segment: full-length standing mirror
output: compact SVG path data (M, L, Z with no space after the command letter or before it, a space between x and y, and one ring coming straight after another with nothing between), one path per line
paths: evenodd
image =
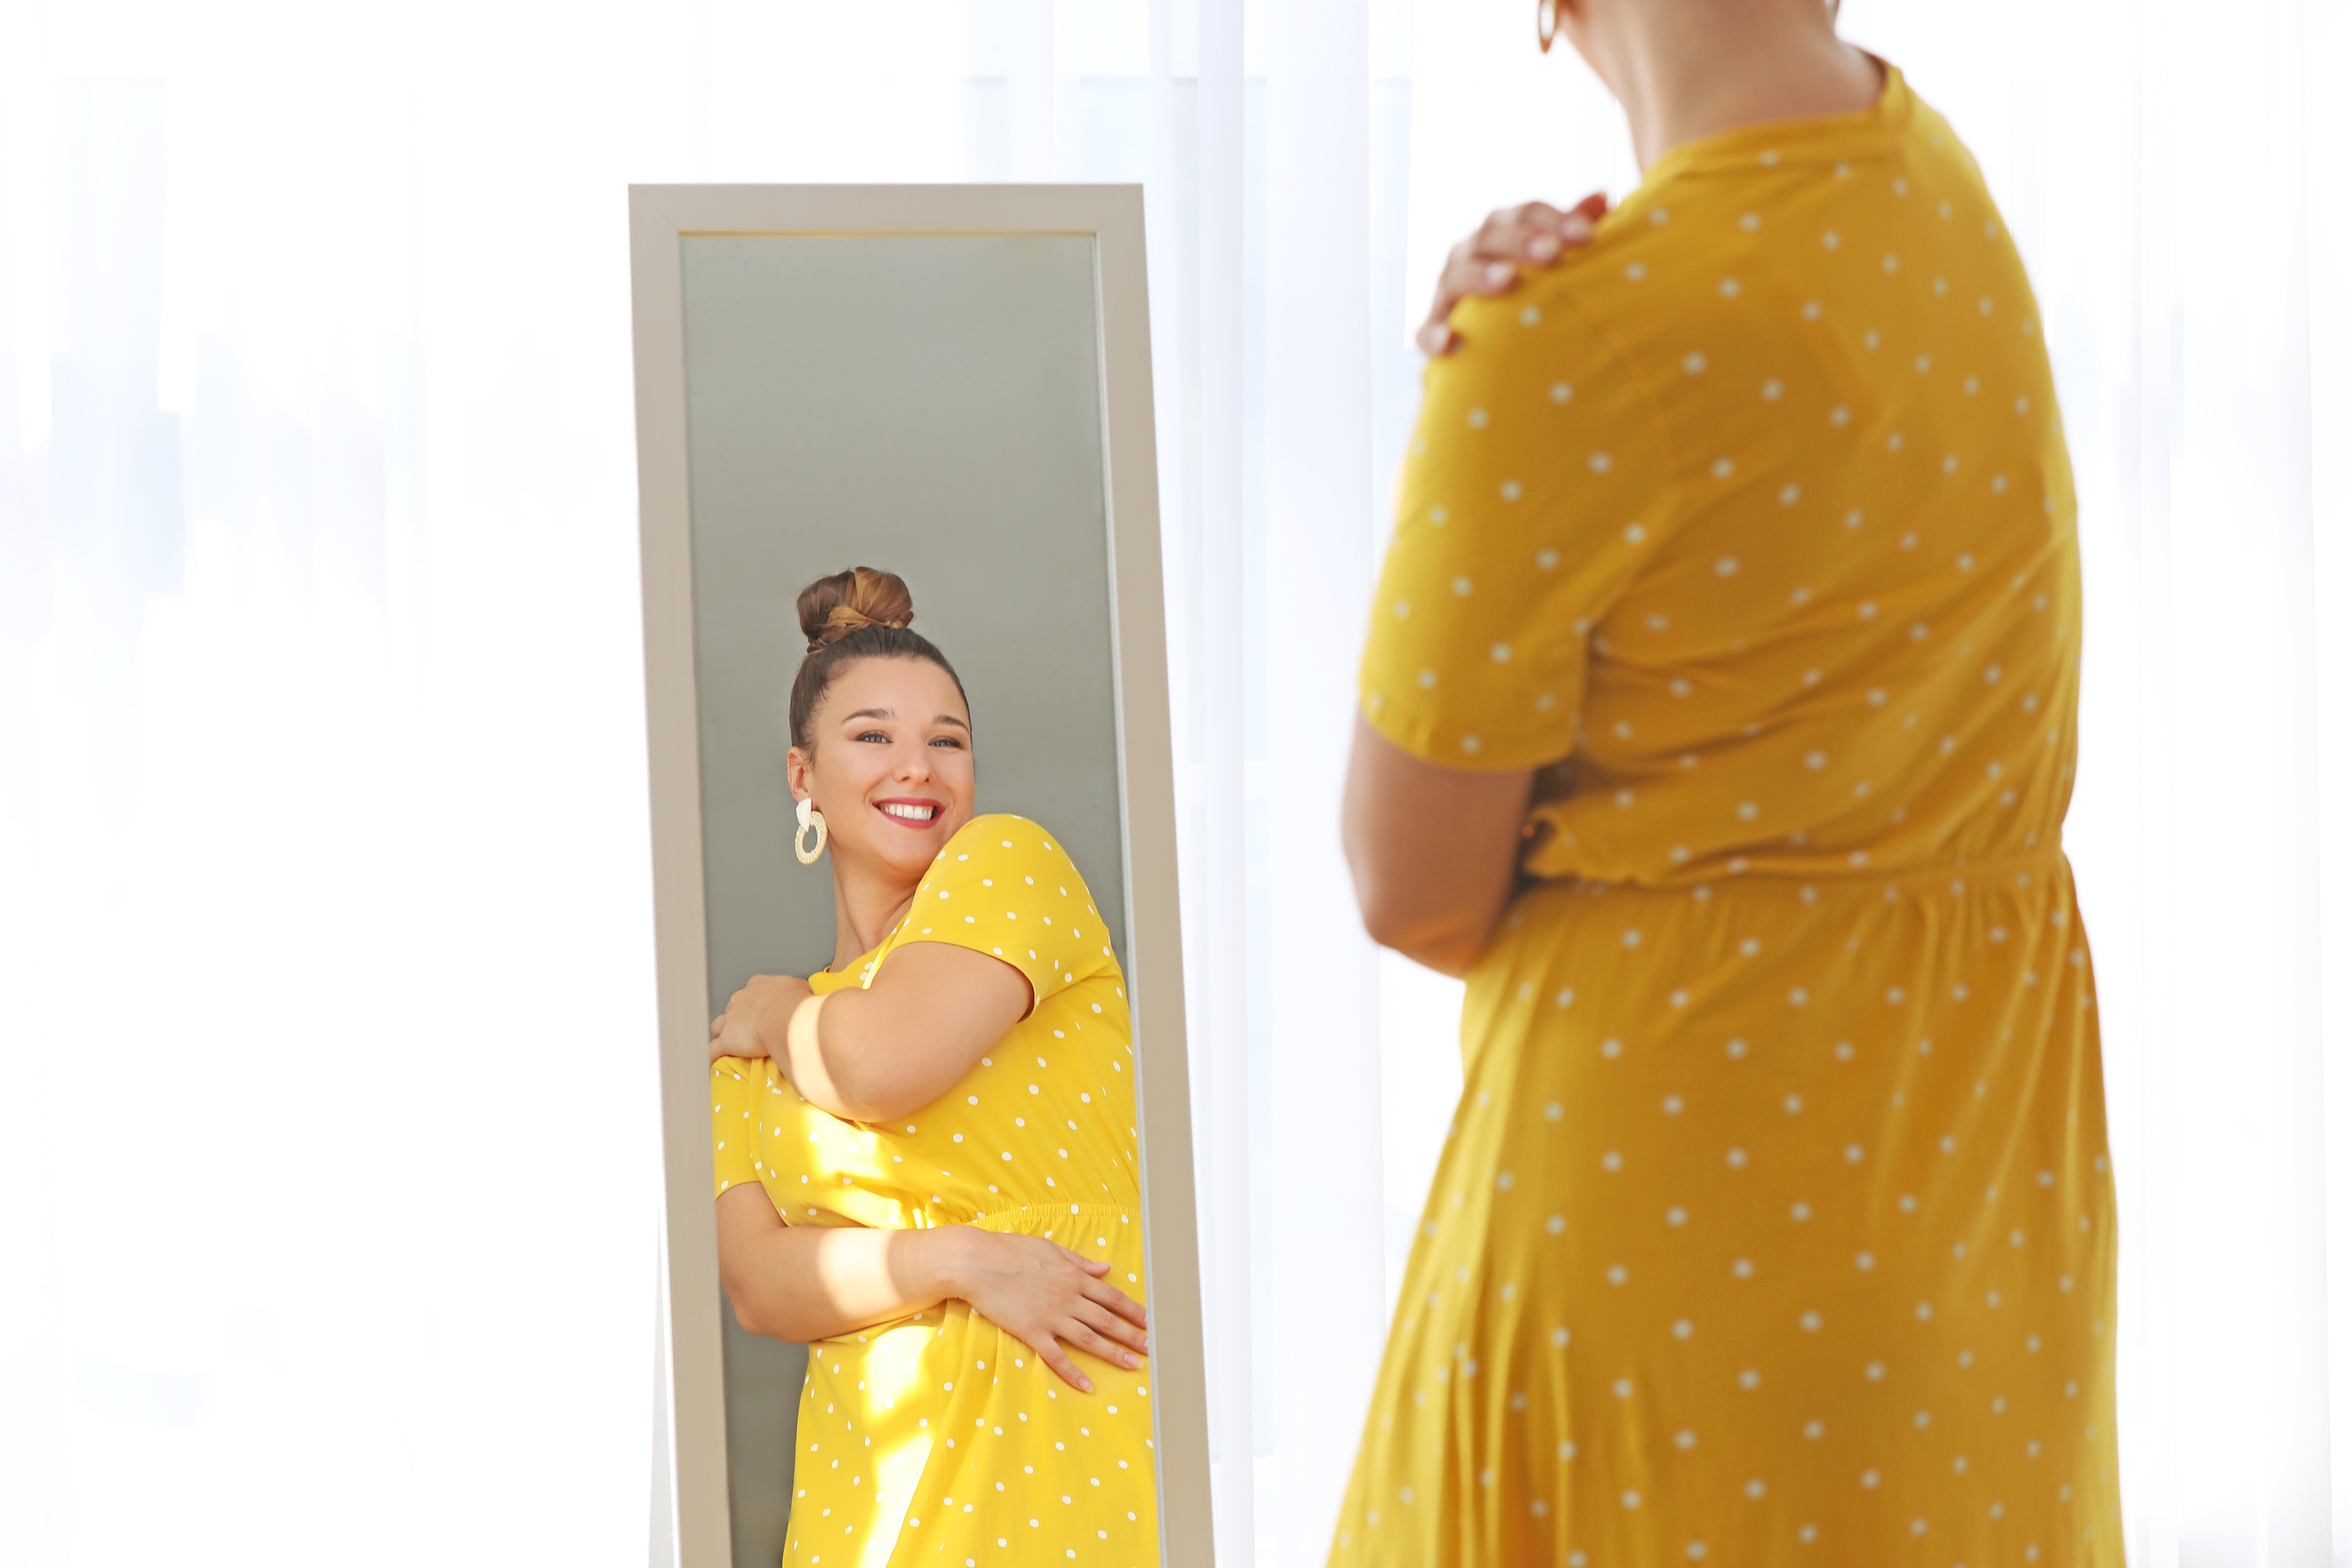
M631 210L666 1215L654 1560L690 1565L1077 1563L1112 1568L1210 1563L1209 1489L1139 189L1127 186L636 186ZM1149 1306L1150 1349L1137 1371L1070 1352L1072 1380L960 1298L876 1319L790 1343L812 1291L836 1311L833 1270L859 1246L933 1246L951 1227L1066 1246ZM799 976L833 1020L924 1016L922 984L974 964L982 996L1008 995L1012 1027L920 1106L814 1078L791 1046L762 1059L713 1058L712 1022L753 975ZM793 680L815 641L794 601L805 584L856 566L894 574L912 595L912 626L954 667L927 663L867 599L834 615L823 635L898 652L847 659L794 753ZM880 943L847 965L833 868L866 844L918 845L921 881ZM799 1276L720 1279L726 1247L844 1246ZM795 857L795 777L838 826L811 865ZM854 797L822 771L888 754L897 782ZM744 1293L771 1289L785 1305L743 1327ZM960 777L971 823L950 835L947 816ZM866 689L884 666L914 686ZM943 784L902 783L938 761Z

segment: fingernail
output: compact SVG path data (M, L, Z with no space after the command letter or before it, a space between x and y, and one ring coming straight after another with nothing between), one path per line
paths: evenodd
M1419 343L1425 354L1437 355L1444 352L1446 335L1446 329L1432 326L1423 329L1418 336Z
M1124 1358L1124 1363L1128 1367L1132 1368L1139 1364L1138 1358L1133 1353L1127 1353Z
M1529 241L1527 252L1532 259L1548 260L1556 256L1560 247L1560 241L1557 237L1538 235Z
M1593 231L1591 220L1581 213L1571 213L1563 219L1559 226L1561 236L1570 240L1581 241L1590 237Z
M1500 262L1488 265L1486 273L1486 280L1491 285L1499 285L1509 281L1515 275L1515 268L1508 264Z
M1094 1390L1091 1381L1081 1377L1078 1386L1082 1392L1091 1394Z

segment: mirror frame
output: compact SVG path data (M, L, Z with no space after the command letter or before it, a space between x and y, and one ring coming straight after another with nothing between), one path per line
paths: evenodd
M1142 195L1140 185L631 185L629 209L664 1199L658 1325L653 1562L685 1568L727 1568L731 1562L719 1284L707 1100L709 1020L681 256L683 239L710 236L1084 235L1095 241L1102 442L1132 1016L1135 1037L1161 1562L1165 1568L1208 1568L1213 1562L1210 1473L1162 587Z

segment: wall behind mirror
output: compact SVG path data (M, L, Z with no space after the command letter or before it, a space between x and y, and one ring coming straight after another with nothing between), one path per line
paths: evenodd
M692 236L680 240L709 1006L714 1015L753 973L808 973L832 959L835 917L829 865L795 862L786 764L789 689L804 650L793 599L814 576L862 563L899 573L915 596L916 624L953 662L971 700L979 810L1015 812L1047 825L1089 881L1124 965L1128 956L1104 484L1103 419L1095 240L1087 235L893 236ZM733 1560L739 1568L772 1568L783 1548L803 1350L744 1333L722 1307Z

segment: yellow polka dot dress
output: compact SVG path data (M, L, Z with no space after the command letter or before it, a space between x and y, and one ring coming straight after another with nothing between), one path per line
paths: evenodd
M1506 298L1462 307L1463 350L1432 365L1361 675L1364 713L1400 747L1454 768L1539 769L1524 892L1468 977L1464 1091L1423 1215L1330 1558L1334 1564L2121 1564L2112 1389L2116 1237L2091 970L2059 833L2074 773L2080 618L2074 498L2034 300L1969 154L1893 70L1872 110L1723 134L1670 153L1582 252Z
M1074 863L1036 823L1001 814L975 818L951 839L920 886L902 926L845 973L812 976L817 993L868 984L898 948L940 941L1003 958L1029 979L1036 1005L948 1095L889 1125L845 1122L804 1102L772 1061L725 1059L713 1066L716 1187L759 1181L787 1224L909 1228L958 1224L1045 1238L1114 1265L1108 1279L1139 1300L1145 1296L1129 1019L1123 981L1106 928ZM1131 1372L1068 1348L1097 1390L1082 1395L1045 1367L1031 1350L958 1300L902 1320L813 1343L797 1427L793 1502L782 1563L817 1568L974 1568L1052 1563L1145 1568L1158 1561L1149 1366Z

